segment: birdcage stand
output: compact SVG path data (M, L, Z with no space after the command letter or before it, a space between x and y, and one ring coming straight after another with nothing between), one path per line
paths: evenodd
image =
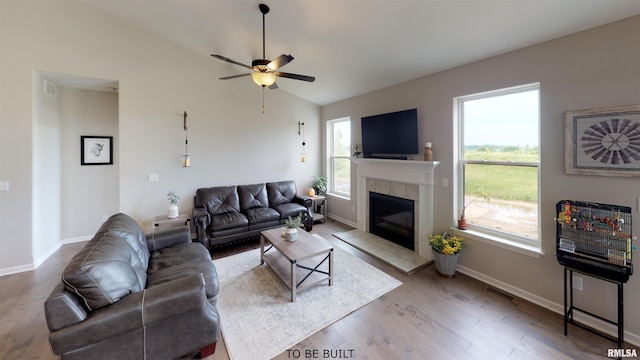
M570 323L576 326L608 339L617 343L619 350L624 342L624 325L623 327L624 317L623 290L623 282L609 279L597 276L591 273L585 272L564 266L564 331L565 337L568 333L568 324ZM580 308L574 306L573 275L574 272L612 283L617 285L617 322L615 322ZM599 331L574 320L574 312L577 311L608 323L617 326L617 339L614 337L602 331Z

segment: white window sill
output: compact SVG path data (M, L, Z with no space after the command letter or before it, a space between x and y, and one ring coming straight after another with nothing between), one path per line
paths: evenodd
M336 199L346 201L350 201L350 198L346 196L334 193L327 193L326 195Z
M452 234L466 238L468 238L518 253L537 258L546 255L539 247L519 243L495 236L489 235L481 232L470 230L461 230L455 227L450 228Z

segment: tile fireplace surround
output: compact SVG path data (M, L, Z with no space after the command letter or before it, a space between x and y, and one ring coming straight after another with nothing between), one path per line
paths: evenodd
M441 163L436 161L428 161L350 158L356 166L357 182L357 229L362 231L369 232L369 191L414 200L415 214L415 248L417 253L424 258L432 259L431 249L428 243L428 235L432 233L433 225L434 170Z

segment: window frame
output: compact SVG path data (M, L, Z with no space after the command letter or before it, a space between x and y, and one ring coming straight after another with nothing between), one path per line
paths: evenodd
M468 230L459 230L455 225L451 228L455 233L489 244L536 257L542 255L541 226L541 160L542 152L540 130L541 126L540 111L540 93L541 89L539 83L534 83L479 93L454 98L454 122L455 126L454 133L455 138L454 157L457 162L454 172L456 188L454 192L454 225L464 206L464 171L467 164L492 166L537 167L537 218L538 235L536 239L468 223ZM526 92L538 90L538 147L539 151L538 162L511 162L471 160L465 160L464 155L464 102Z
M350 162L351 155L343 156L333 154L334 144L334 125L341 123L348 123L351 130L351 117L344 117L327 121L326 131L327 147L327 183L327 193L347 200L351 200L351 183L349 188L350 192L339 191L335 190L334 169L334 159L345 159ZM349 142L349 149L351 149L352 144L350 135ZM350 171L350 177L351 179L351 168Z

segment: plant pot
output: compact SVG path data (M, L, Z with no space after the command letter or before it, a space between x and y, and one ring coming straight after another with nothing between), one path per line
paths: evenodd
M465 230L467 229L467 225L466 218L461 218L459 219L458 220L458 229Z
M174 218L178 217L179 214L178 207L176 204L171 204L168 209L168 218Z
M446 278L454 278L456 271L456 267L459 254L450 255L446 255L435 251L433 251L433 256L435 265L436 273L440 276Z
M292 242L297 240L297 229L293 228L287 228L285 231L284 236L286 241L288 241Z

